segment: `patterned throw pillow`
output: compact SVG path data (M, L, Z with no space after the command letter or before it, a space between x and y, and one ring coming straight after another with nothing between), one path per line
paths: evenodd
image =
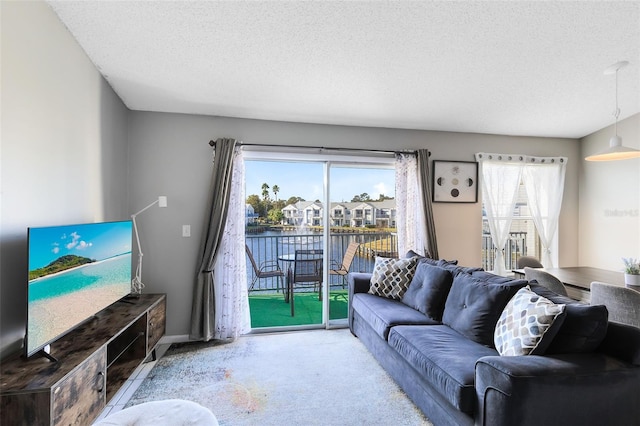
M565 315L565 304L556 304L532 291L527 285L518 291L513 298L509 301L496 325L494 336L495 347L501 356L510 356L543 354L560 327Z
M416 268L418 257L401 259L376 257L374 269L371 278L369 292L371 294L397 300L401 300L413 278Z

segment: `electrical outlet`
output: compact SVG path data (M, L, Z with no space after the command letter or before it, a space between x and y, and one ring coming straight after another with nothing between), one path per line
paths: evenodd
M183 225L182 228L182 236L185 237L190 237L191 235L190 225Z

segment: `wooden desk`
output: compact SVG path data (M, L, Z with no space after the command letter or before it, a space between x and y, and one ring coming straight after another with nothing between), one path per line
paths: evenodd
M589 267L564 267L562 268L545 268L541 270L549 273L562 281L565 286L570 297L580 301L589 302L590 296L590 286L591 282L596 281L602 282L625 288L624 273ZM517 269L513 271L517 276L525 277L524 269Z

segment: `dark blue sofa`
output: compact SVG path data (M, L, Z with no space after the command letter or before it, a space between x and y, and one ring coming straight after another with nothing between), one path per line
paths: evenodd
M349 273L349 326L352 333L359 338L386 371L435 425L537 426L542 425L640 425L640 329L608 322L606 307L585 305L551 292L533 282L515 281L472 268L464 268L429 260L429 267L419 265L408 291L412 300L394 300L368 293L371 274ZM565 320L544 355L500 356L488 339L502 310L515 291L527 284L537 293L557 303L567 303ZM442 285L443 270L451 275ZM438 285L433 286L435 270L440 280Z

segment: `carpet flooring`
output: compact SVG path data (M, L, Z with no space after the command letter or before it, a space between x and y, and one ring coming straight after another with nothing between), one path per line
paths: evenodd
M196 402L210 409L217 417L220 425L421 425L431 424L385 372L361 343L346 329L333 330L320 330L246 336L226 344L200 343L174 344L158 362L128 402L126 407L150 401L179 398Z

